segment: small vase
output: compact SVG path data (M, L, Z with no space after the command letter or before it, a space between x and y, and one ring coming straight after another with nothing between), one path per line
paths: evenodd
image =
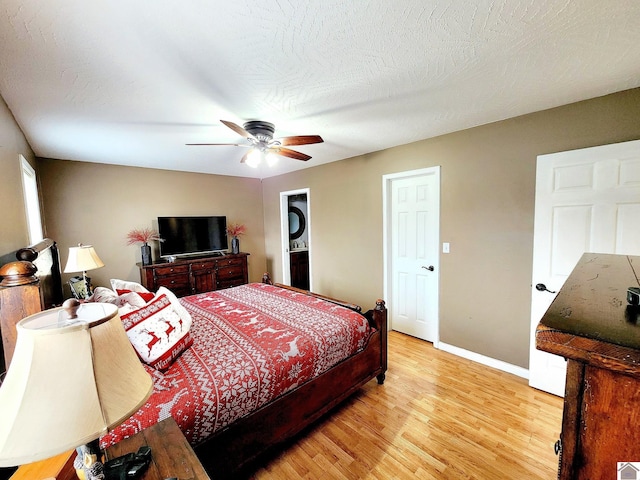
M145 265L149 265L152 263L151 252L151 248L146 242L145 244L141 246L141 252L142 264Z
M232 247L232 254L237 254L240 252L239 245L239 241L238 237L234 236L232 239L231 243Z

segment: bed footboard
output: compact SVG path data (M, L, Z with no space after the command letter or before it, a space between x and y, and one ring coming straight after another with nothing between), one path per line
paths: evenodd
M242 418L195 447L196 454L207 470L215 474L217 478L238 478L238 474L244 472L247 467L253 467L256 461L282 442L292 437L327 413L375 377L380 385L384 382L387 365L387 310L383 300L377 300L375 308L364 314L375 329L370 336L368 343L362 351L336 365L321 375L282 396L253 413Z

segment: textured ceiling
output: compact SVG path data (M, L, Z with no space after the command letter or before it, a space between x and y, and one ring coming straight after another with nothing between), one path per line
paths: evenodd
M502 119L640 86L640 0L402 0L394 1L326 0L322 2L286 0L90 0L2 0L0 7L0 92L37 155L41 157L254 177L265 177L334 161ZM282 157L276 167L253 169L238 162L247 150L236 147L188 147L184 143L235 142L243 139L219 122L220 118L240 124L255 118L276 123L276 135L320 134L326 143L293 148L313 156L307 163Z

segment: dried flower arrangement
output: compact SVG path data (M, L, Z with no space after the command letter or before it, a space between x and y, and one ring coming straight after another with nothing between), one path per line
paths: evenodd
M245 225L238 223L230 223L227 227L226 233L230 236L235 237L241 236L242 235L246 232L246 228Z
M126 237L127 239L127 245L133 245L139 243L146 244L151 241L163 241L160 237L158 233L154 230L150 228L143 228L141 229L134 229L129 232Z

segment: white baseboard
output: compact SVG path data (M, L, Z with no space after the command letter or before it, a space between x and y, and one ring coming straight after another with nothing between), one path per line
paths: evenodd
M529 379L529 373L528 369L517 366L473 352L442 342L438 342L437 348L447 352L499 370L527 379Z

